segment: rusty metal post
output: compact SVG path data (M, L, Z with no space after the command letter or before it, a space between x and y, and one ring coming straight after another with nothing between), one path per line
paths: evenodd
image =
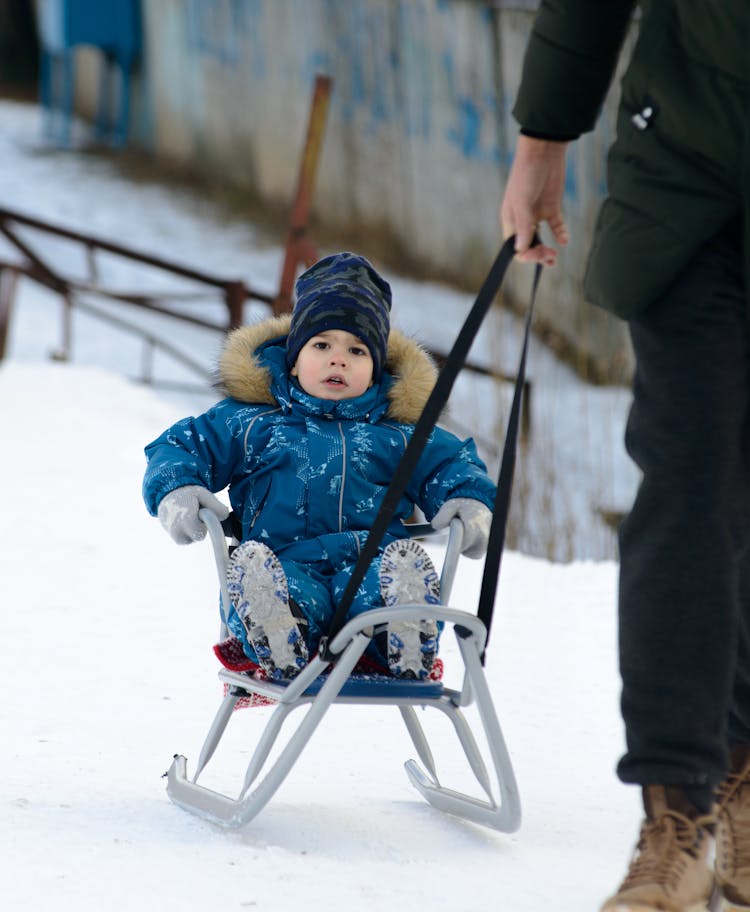
M274 314L290 312L292 294L298 264L312 265L316 258L315 248L308 235L308 218L323 139L333 79L324 75L316 75L306 139L301 160L296 191L291 214L279 291L272 305Z
M4 360L6 349L9 326L18 274L15 270L8 268L0 268L0 361Z
M234 329L242 325L244 321L244 303L248 296L247 289L242 281L234 281L226 284L224 294L225 303L227 308L228 316L228 329Z

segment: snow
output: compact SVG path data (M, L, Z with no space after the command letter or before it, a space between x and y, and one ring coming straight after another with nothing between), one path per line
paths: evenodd
M401 764L414 753L398 713L388 708L334 707L271 803L243 831L226 831L170 804L161 777L178 751L193 765L221 695L212 648L217 632L217 586L208 544L178 548L146 512L140 497L144 444L208 395L160 393L128 380L132 353L124 343L82 317L77 324L75 363L49 363L45 354L57 344L57 302L23 282L12 325L8 359L0 364L0 475L4 479L0 585L5 610L0 662L2 700L3 908L36 910L257 910L354 908L361 912L436 906L458 912L487 908L523 912L552 904L560 912L594 909L619 883L636 834L640 810L637 791L619 786L612 770L623 747L616 667L616 563L581 559L561 564L511 551L504 556L486 671L520 787L524 818L518 834L501 834L433 810L409 784ZM281 261L278 247L264 246L251 227L223 224L218 214L149 186L130 186L104 161L31 150L37 126L34 108L1 103L0 144L6 165L0 176L0 202L153 249L273 288ZM217 788L239 789L253 735L268 709L237 712L213 763ZM427 719L445 784L463 775L451 732ZM451 602L458 608L476 604L482 562L462 559ZM401 301L441 298L442 314L461 296L399 279L393 284ZM598 395L574 399L575 387L557 383L556 403L598 421ZM614 459L614 422L598 423L598 440ZM448 640L442 649L449 682L458 671L455 649ZM180 331L180 338L204 353L217 344ZM534 367L540 391L548 381L537 353ZM621 414L618 397L605 403L607 412Z

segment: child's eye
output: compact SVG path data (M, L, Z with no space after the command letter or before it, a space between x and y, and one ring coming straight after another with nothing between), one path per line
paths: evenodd
M358 346L352 346L350 349L350 353L357 355L365 355L368 351L366 348Z
M329 343L324 341L320 340L313 343L313 348L320 350L325 350L329 347Z

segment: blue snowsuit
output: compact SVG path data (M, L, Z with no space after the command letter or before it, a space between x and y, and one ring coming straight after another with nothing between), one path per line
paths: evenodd
M176 488L197 483L216 493L227 487L230 502L242 525L242 540L254 539L266 544L278 555L288 579L289 591L309 622L308 645L312 654L329 623L434 380L434 369L423 351L411 340L392 330L387 364L381 380L358 398L336 401L310 397L286 371L284 335L289 319L280 317L231 333L220 363L220 375L230 396L200 415L179 421L146 447L148 462L142 491L150 513L155 516L161 498ZM446 500L456 497L470 497L492 506L495 490L471 439L463 441L443 429L435 427L381 546L406 535L402 523L411 516L416 503L430 520ZM377 559L371 566L353 602L349 617L381 604ZM256 660L240 620L232 608L227 618L228 627L242 642L247 656Z

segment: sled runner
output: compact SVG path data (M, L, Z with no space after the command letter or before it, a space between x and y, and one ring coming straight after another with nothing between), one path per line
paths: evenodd
M219 678L228 688L206 738L193 777L188 779L186 757L176 754L167 775L169 797L178 805L216 823L236 828L252 820L278 789L332 704L389 705L399 710L422 764L410 758L404 766L411 782L430 804L441 810L507 833L516 830L520 823L520 804L514 773L481 663L487 633L483 623L473 614L447 606L461 547L462 524L453 520L441 576L442 605L415 604L373 609L346 623L330 644L331 651L340 657L329 671L327 661L316 654L295 679L283 684L256 679L250 674L221 669ZM403 680L384 675L353 673L372 637L390 621L423 619L435 618L454 630L465 667L462 688L456 691L437 681ZM214 753L239 700L255 695L278 703L258 739L239 794L233 798L198 784L198 779ZM417 718L416 707L434 708L449 718L480 789L477 797L442 785L425 731ZM208 529L221 587L222 606L229 606L226 573L229 557L227 539L218 518L205 508L199 514ZM273 762L266 763L291 711L307 707L304 715ZM489 758L487 765L462 709L474 703L483 727ZM432 528L428 525L417 525L413 532L419 536ZM222 639L227 631L222 621Z

